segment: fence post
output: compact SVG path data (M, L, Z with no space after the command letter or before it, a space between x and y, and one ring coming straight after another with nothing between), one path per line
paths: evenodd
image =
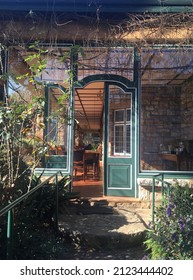
M56 196L56 203L55 208L56 206L55 217L55 222L56 232L58 232L58 174L56 174L55 178L55 182Z
M161 184L162 198L162 206L164 202L165 189L164 182L164 175L162 172L161 179Z
M13 253L13 209L10 209L7 214L7 249L6 256L8 260L12 259Z
M152 224L154 224L154 217L155 203L155 178L153 175L152 182Z
M167 183L167 193L168 197L170 197L171 191L171 184L169 183Z

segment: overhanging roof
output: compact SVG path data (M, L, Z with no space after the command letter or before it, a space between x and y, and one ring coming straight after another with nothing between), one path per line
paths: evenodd
M94 0L96 1L90 0L31 0L0 0L0 10L9 11L26 11L33 10L31 11L54 12L77 12L90 13L95 12L98 8L101 12L110 13L114 13L145 12L172 12L193 11L193 2L190 0L127 0Z

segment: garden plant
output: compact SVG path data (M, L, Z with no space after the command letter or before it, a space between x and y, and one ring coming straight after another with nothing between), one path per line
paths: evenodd
M187 186L181 186L177 181L174 186L171 187L170 195L165 198L162 205L158 207L155 212L155 221L148 231L147 236L145 243L148 253L149 251L148 259L157 260L163 259L166 260L189 260L193 259L193 197L190 190L192 190Z

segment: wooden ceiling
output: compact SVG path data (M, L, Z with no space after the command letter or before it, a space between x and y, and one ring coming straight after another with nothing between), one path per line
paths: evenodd
M79 123L80 127L84 129L85 130L95 131L100 130L100 129L103 125L104 100L104 82L94 82L82 89L76 89L75 92L75 118L78 123Z

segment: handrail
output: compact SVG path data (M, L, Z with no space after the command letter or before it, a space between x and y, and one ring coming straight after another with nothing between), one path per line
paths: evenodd
M13 221L13 208L25 199L29 197L30 195L38 190L46 184L52 179L55 178L56 192L56 211L55 215L56 215L55 219L56 225L56 230L58 230L58 187L58 175L59 173L63 176L61 171L57 171L56 173L48 178L44 181L39 184L29 191L18 198L14 201L9 204L2 209L0 211L0 217L6 214L7 213L7 254L7 259L11 259L12 253L12 241Z
M155 205L155 182L156 180L160 182L161 182L161 186L162 200L162 204L163 202L163 201L165 193L165 184L167 189L167 194L170 195L171 183L168 182L164 180L164 173L159 173L152 176L152 224L154 224ZM159 178L160 177L162 178Z
M14 201L9 204L2 209L0 211L0 216L4 215L5 214L10 210L12 209L26 198L36 191L42 187L47 183L53 178L57 176L55 175L59 175L57 174L61 172L59 171L57 172L53 175L51 176L43 182L38 185L18 198Z

